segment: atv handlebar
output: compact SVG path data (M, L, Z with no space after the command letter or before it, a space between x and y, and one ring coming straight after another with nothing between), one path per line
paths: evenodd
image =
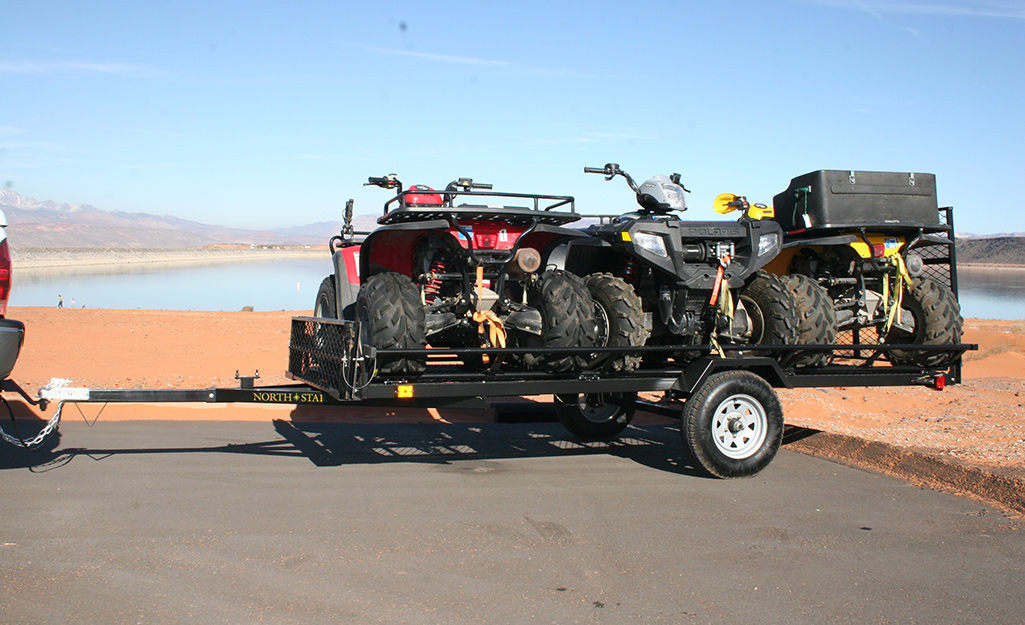
M366 186L378 186L386 189L401 188L402 184L398 179L396 174L390 174L382 177L369 177L368 182L363 185Z
M460 178L449 183L446 188L446 191L455 191L461 189L465 191L474 189L491 190L494 185L487 183L476 183L470 178Z
M584 173L593 173L605 175L605 180L612 180L615 176L620 175L626 179L628 185L635 193L639 192L638 186L628 173L620 169L619 165L615 163L608 163L602 168L588 167L584 167Z

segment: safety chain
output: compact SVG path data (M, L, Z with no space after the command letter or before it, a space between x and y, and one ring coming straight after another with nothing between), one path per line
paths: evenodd
M50 419L47 424L36 436L29 440L25 440L19 435L13 436L9 434L0 427L0 435L7 442L15 446L30 449L35 449L42 445L58 428L62 413L64 402L60 401L54 414ZM0 400L7 407L12 423L15 423L15 431L17 435L17 427L11 406L6 399L0 396Z

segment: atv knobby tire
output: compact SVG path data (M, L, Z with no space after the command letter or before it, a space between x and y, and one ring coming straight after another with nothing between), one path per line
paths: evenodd
M910 313L914 320L914 329L909 332L893 326L885 338L885 342L896 344L935 345L955 345L961 343L963 320L957 299L949 288L929 278L918 277L911 280L902 297L902 310ZM904 350L890 351L890 359L897 364L912 364L924 367L939 367L948 365L956 356L950 353L930 351Z
M835 344L837 336L837 325L835 308L827 290L811 278L802 274L790 274L780 279L794 299L797 319L797 345L817 344L822 346ZM796 367L814 367L826 365L831 355L827 352L808 351L795 352L788 357L787 364Z
M792 345L797 342L798 332L798 323L794 298L783 284L777 277L760 269L752 279L740 292L738 297L746 310L751 327L751 335L748 342L755 345ZM781 354L767 354L760 351L759 355L764 355L777 357Z
M583 354L547 353L543 350L571 347L594 347L597 330L594 318L594 304L585 284L579 277L563 271L553 270L542 273L528 290L528 305L540 311L542 318L542 332L540 336L525 334L522 339L524 346L540 348L539 353L524 355L524 363L531 368L539 368L554 372L563 372L584 369L590 357Z
M361 287L356 304L357 316L361 343L380 349L422 349L426 346L425 331L425 314L417 289L409 277L395 272L385 272L370 276ZM423 373L425 367L426 356L383 357L379 355L377 365L378 373L399 375Z
M585 283L595 305L595 314L597 326L596 347L634 347L643 346L651 332L646 326L642 302L632 286L620 278L607 273L596 273L585 277ZM633 371L638 367L642 358L640 354L622 354L612 356L610 367L613 371ZM601 366L606 361L602 359L597 365Z

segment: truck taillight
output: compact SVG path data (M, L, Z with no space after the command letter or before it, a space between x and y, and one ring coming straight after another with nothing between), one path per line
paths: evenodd
M10 251L7 239L0 241L0 319L6 315L11 285L11 269L12 265Z

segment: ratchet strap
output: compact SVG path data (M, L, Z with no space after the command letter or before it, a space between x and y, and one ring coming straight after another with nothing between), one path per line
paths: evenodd
M718 314L727 318L732 326L734 314L734 304L729 289L728 280L724 280L725 268L731 264L731 257L727 255L720 258L710 298L709 305L717 308ZM710 348L721 357L726 357L716 338L717 328L713 328L710 337Z
M889 278L883 280L883 300L884 310L887 314L887 320L884 326L884 332L888 332L895 321L902 306L903 293L906 287L910 286L911 278L907 271L903 258L899 254L895 254L891 259L891 263L895 266L896 270L894 278L893 295L893 304L891 308L889 305Z
M479 324L478 333L483 336L485 333L485 322L488 326L488 339L492 347L497 347L502 348L506 347L507 338L507 334L502 321L492 310L486 311L478 311L474 313L473 320Z
M506 347L507 341L507 332L501 319L491 310L487 310L481 311L479 310L473 313L473 320L478 323L478 332L482 338L482 344L485 334L485 324L487 324L487 339L491 347L497 347L502 348ZM476 267L476 276L478 303L480 302L483 296L483 266ZM489 361L486 355L483 358L485 362Z

